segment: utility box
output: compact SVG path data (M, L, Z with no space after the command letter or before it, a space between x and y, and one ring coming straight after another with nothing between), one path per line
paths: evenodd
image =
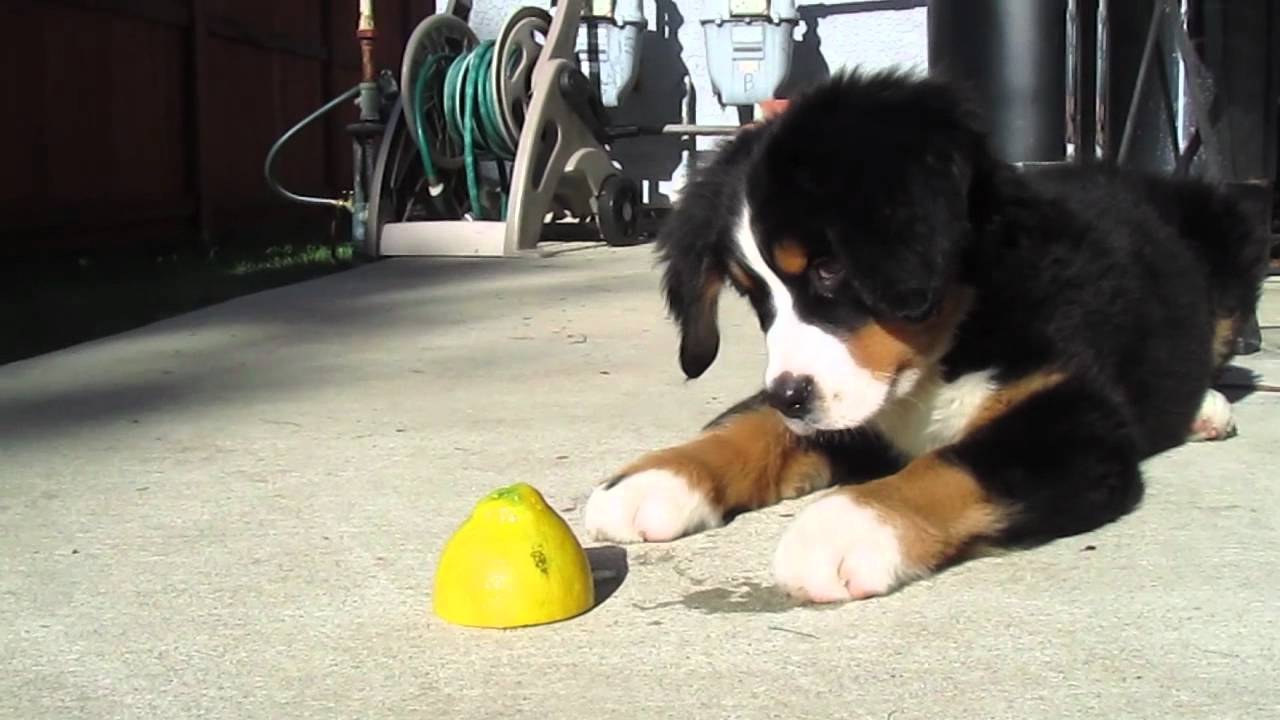
M589 0L584 10L576 39L575 51L582 71L595 83L604 107L619 107L634 85L638 72L643 33L647 25L641 0Z
M780 85L785 81L790 71L794 32L799 20L793 0L704 0L702 21L706 46L706 57L711 83L723 106L746 106L773 99Z

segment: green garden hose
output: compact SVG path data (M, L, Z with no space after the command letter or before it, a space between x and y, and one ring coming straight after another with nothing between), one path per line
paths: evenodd
M461 141L471 209L478 220L481 215L477 162L482 156L503 162L515 159L515 143L507 135L502 123L499 90L492 81L492 67L496 42L482 41L477 46L458 55L432 54L423 61L414 85L411 100L411 110L417 118L415 139L421 155L427 180L433 188L439 188L440 181L430 155L430 143L440 141L428 137L423 120L424 99L429 89L440 88L446 130L455 141ZM507 191L502 192L501 220L506 216ZM443 70L443 82L433 82Z

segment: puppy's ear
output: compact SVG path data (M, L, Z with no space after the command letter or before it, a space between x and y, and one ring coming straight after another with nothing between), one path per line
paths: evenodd
M664 279L664 287L669 311L679 326L681 335L679 356L680 366L688 379L698 378L712 364L718 353L720 339L718 327L718 302L723 283L723 275L713 264L712 256L699 257L686 255L673 258L668 264Z
M662 260L666 265L663 283L668 310L679 326L681 334L679 358L682 370L689 379L697 378L707 370L718 354L720 339L718 327L718 300L725 281L728 257L732 249L734 227L741 215L744 200L743 169L765 131L764 127L753 127L742 131L718 150L715 159L691 175L656 241Z

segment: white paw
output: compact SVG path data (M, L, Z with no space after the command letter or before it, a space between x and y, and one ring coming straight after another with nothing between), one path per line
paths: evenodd
M855 501L847 490L837 490L811 504L801 512L782 536L774 556L774 581L784 590L800 600L816 602L840 602L886 594L901 583L917 575L904 564L898 532L876 511Z
M704 494L691 488L686 478L667 470L653 469L631 475L611 485L602 485L594 490L584 508L584 521L588 535L594 539L618 542L664 542L723 524L721 514L711 506Z
M1192 442L1200 441L1221 440L1234 436L1237 430L1231 406L1223 394L1215 390L1210 389L1206 394L1192 426L1188 440Z

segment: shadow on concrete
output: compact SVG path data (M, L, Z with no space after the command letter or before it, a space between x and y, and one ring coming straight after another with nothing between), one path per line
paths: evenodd
M545 328L563 319L566 325L597 298L619 291L620 280L634 291L635 272L619 275L604 272L594 263L554 257L537 257L514 260L402 259L383 261L310 281L237 298L116 335L0 367L0 447L11 448L49 434L85 432L108 422L136 422L167 407L261 405L341 383L351 350L388 336L384 354L373 359L386 376L403 376L419 391L433 388L433 376L471 366L477 358L498 359L516 341L574 341L546 336ZM496 322L501 323L498 332L478 332L459 343L457 335L436 332ZM505 331L520 326L523 318L535 319L544 331L535 339ZM245 349L255 348L251 363ZM264 358L261 347L273 349Z
M1242 400L1257 392L1257 386L1263 377L1252 370L1236 365L1227 365L1221 372L1214 382L1213 387L1224 395L1229 402L1233 404Z
M224 405L238 391L225 379L236 374L235 368L221 367L196 374L175 372L125 383L108 377L101 382L69 387L60 387L16 400L6 397L0 411L0 422L6 429L0 441L0 449L14 450L23 442L41 439L55 434L82 431L106 423L140 423L152 413L165 408L200 405ZM282 373L272 379L272 393L304 392L315 384L311 378ZM241 364L239 373L254 372L245 364Z
M621 585L629 573L629 565L626 550L620 546L611 545L586 548L586 552L595 584L595 608L611 597Z

